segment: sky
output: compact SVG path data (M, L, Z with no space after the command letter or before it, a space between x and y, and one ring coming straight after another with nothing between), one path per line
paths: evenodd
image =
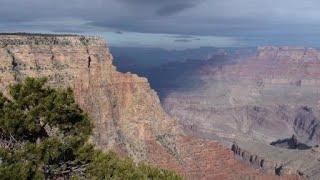
M267 45L286 45L320 47L320 0L315 0L0 0L0 32L39 32L62 33L73 33L104 36L111 46L150 47L157 47L169 49L197 48L202 46L223 47L247 47Z

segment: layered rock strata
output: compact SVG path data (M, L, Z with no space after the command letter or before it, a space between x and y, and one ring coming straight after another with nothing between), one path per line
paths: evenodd
M142 161L147 159L146 145L145 141L150 140L156 140L156 137L163 137L161 143L165 144L169 142L173 142L172 137L178 133L175 120L168 117L161 107L156 92L150 88L147 79L129 73L125 74L117 72L115 67L112 64L112 57L107 48L105 42L102 38L77 36L59 36L5 35L0 35L0 55L1 59L0 68L1 73L0 78L0 90L5 92L8 85L15 82L23 80L26 76L39 77L48 77L49 85L66 87L71 86L74 90L75 97L80 106L94 119L95 130L93 139L97 146L106 149L116 149L127 153L137 161ZM167 133L173 136L166 136Z
M187 134L203 138L214 139L223 143L230 148L234 141L239 141L238 145L247 152L254 151L253 155L266 154L272 154L274 148L265 148L264 144L269 147L271 142L289 137L295 134L305 145L314 146L320 143L320 125L320 113L319 109L320 95L319 91L320 85L320 53L317 49L294 47L278 47L268 46L258 48L256 53L248 57L240 57L234 60L232 64L228 63L216 65L209 62L195 70L192 74L188 74L186 78L197 79L200 84L192 89L183 90L183 88L172 90L164 99L163 104L167 112L178 119ZM291 168L290 172L303 171L300 173L316 178L320 176L318 165L311 172L293 163L294 156L290 160L291 151L282 150L281 152L284 158L277 158L284 164L283 169ZM299 163L305 162L307 167L316 165L301 157ZM318 155L312 151L304 151L305 156L317 157ZM262 157L272 159L271 155ZM211 61L219 61L218 58Z
M232 152L215 142L203 140L184 135L180 129L176 120L169 117L163 110L156 92L151 89L147 80L134 74L117 72L112 63L112 57L107 48L105 42L102 38L92 37L61 35L8 34L1 34L0 39L0 90L5 93L9 84L18 82L29 76L34 77L47 77L50 85L56 87L73 87L76 100L94 121L94 134L91 140L100 148L106 150L114 150L121 154L129 155L137 162L148 162L155 165L176 170L189 179L238 179L239 177L248 178L268 179L277 177L265 175L236 161Z

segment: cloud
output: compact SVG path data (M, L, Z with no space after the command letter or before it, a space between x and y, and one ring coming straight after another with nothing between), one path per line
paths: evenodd
M264 43L267 40L271 42L275 42L279 41L284 42L288 39L294 39L294 43L305 42L305 39L317 41L319 30L320 32L320 0L307 0L303 1L299 0L89 0L6 0L0 0L0 31L7 31L13 30L22 31L32 31L36 30L45 31L86 32L104 32L108 31L117 32L163 33L170 34L177 34L193 36L216 36L233 37L248 41Z
M155 13L161 16L166 16L175 14L186 9L191 8L195 5L190 3L189 4L187 3L183 3L179 4L174 4L162 7Z
M153 9L155 15L164 16L169 16L183 11L187 9L192 8L204 1L202 0L119 0L120 2L125 3L133 7L138 8L145 8L145 7Z
M195 36L187 35L179 35L175 36L171 36L171 37L176 38L180 39L178 38L187 39L191 39L195 38Z
M175 38L174 41L174 42L183 43L190 43L196 41L201 41L202 39L200 37L187 35L177 35L175 36L168 36L171 38Z
M115 31L116 34L123 34L125 32L121 31Z
M176 41L174 42L187 43L192 42L192 40L188 39L177 39L173 41Z

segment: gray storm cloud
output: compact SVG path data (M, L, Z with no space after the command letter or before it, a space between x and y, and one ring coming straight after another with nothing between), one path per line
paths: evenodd
M0 30L4 31L10 27L39 28L54 31L64 30L65 31L103 31L107 30L118 31L129 31L147 33L159 33L201 35L230 36L235 36L247 39L269 38L294 36L296 38L300 35L313 36L317 35L320 29L319 25L320 17L320 1L316 0L219 0L89 0L20 0L0 0ZM52 24L58 21L62 23Z
M121 2L126 3L132 6L139 8L143 7L150 8L154 9L155 13L155 15L166 16L172 15L180 12L187 9L192 8L196 6L200 3L204 1L205 0L161 0L163 1L155 0L118 0Z

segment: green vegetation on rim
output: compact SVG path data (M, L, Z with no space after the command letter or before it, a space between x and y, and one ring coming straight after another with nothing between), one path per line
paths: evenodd
M22 83L16 84L9 87L10 96L6 97L0 92L0 175L1 179L17 179L21 180L36 179L121 179L169 179L167 180L182 179L178 175L171 171L156 168L141 164L137 165L129 158L119 158L116 153L110 152L106 153L94 149L93 145L88 143L88 139L92 132L92 125L88 117L79 107L74 100L72 89L53 89L46 85L46 78L28 78Z

